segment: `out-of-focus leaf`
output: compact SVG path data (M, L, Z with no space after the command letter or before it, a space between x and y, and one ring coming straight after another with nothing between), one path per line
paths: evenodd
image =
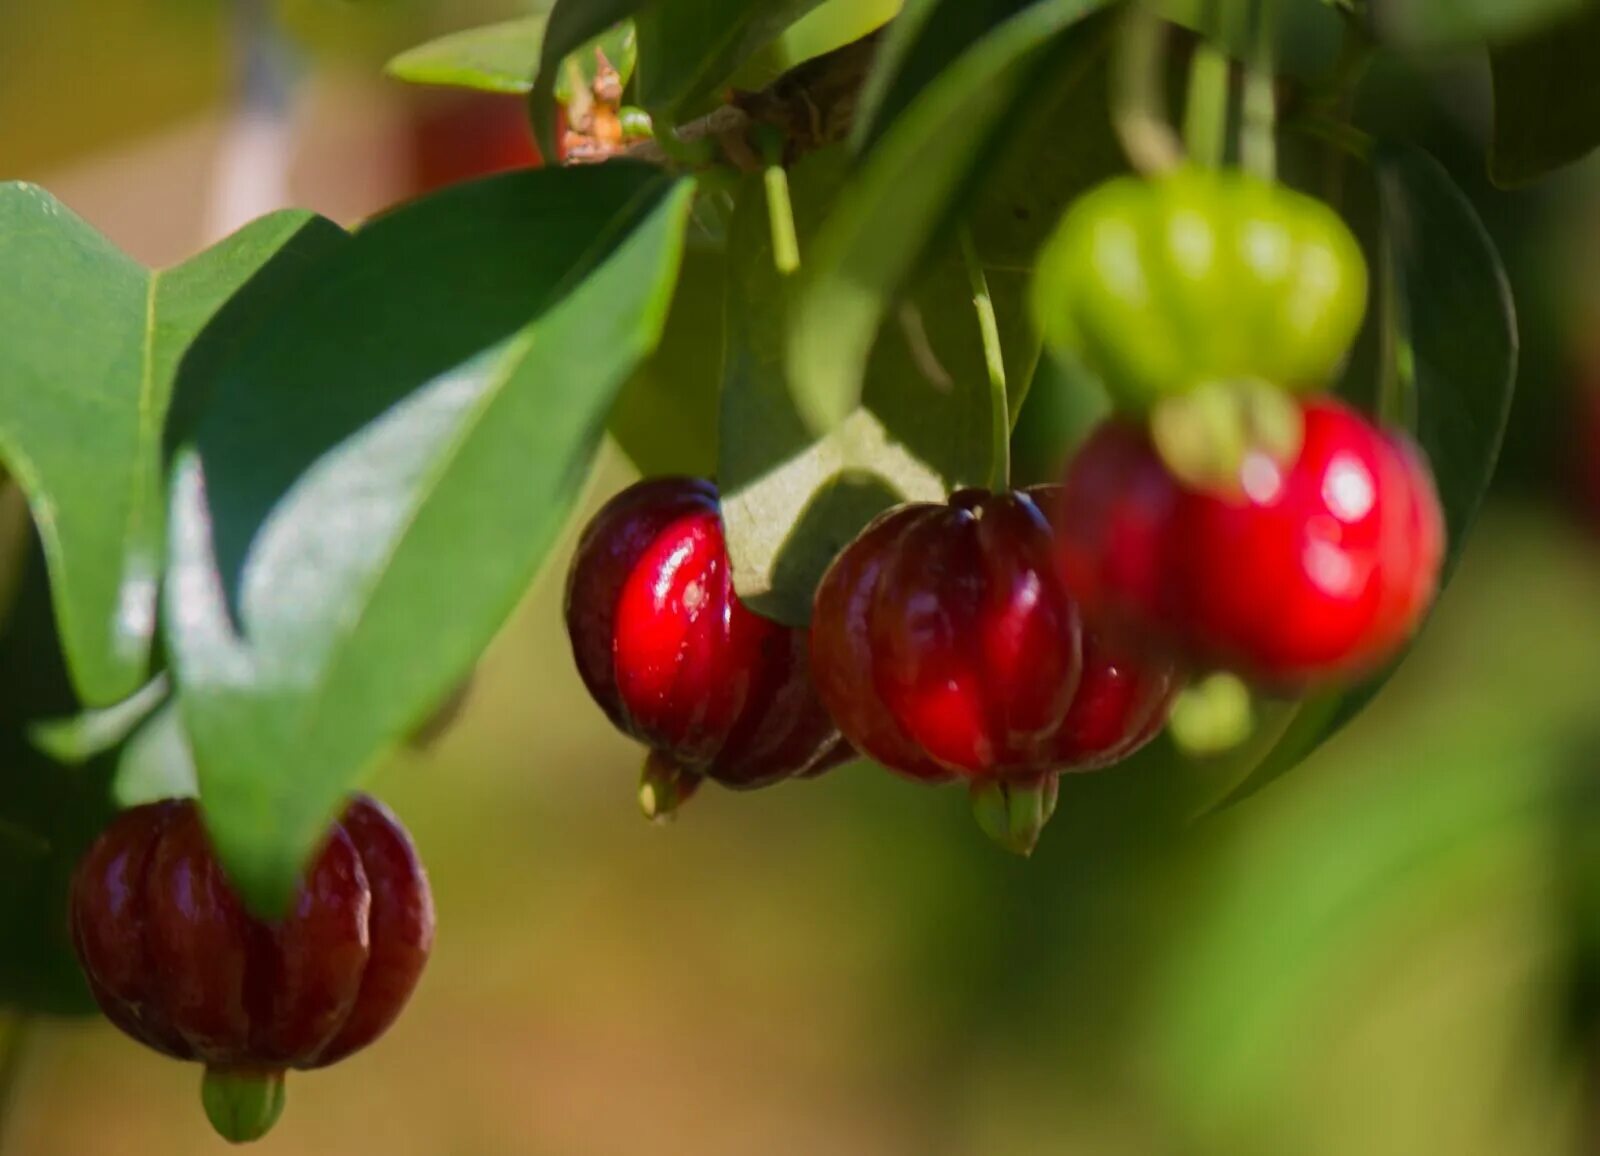
M891 21L901 9L903 0L825 0L822 4L793 24L767 46L747 60L730 81L732 87L746 91L758 91L767 87L785 73L806 62L861 39Z
M1600 142L1600 90L1593 82L1595 61L1600 59L1600 6L1590 6L1578 15L1531 38L1498 47L1489 53L1494 90L1495 118L1489 161L1491 178L1503 188L1529 183L1590 153Z
M862 94L852 132L852 143L859 153L867 150L880 140L889 127L944 71L987 34L1040 0L906 0L901 13L889 30Z
M1589 0L1387 0L1369 5L1380 36L1412 49L1477 46L1484 43L1499 44L1540 31L1551 24L1581 11Z
M389 61L385 70L391 77L417 84L458 87L505 94L524 94L531 91L540 56L546 21L544 16L529 17L456 32L407 50Z
M1393 282L1383 290L1393 295L1399 329L1395 370L1413 389L1418 439L1434 471L1445 516L1449 543L1441 589L1453 573L1495 471L1515 388L1518 342L1513 302L1500 258L1470 202L1434 158L1410 146L1383 146L1374 159L1387 259L1379 265L1392 270ZM1354 688L1319 696L1304 703L1280 741L1229 796L1224 805L1246 798L1294 767L1368 705L1398 665L1398 660L1384 672Z
M114 800L119 807L129 808L149 802L180 797L195 797L198 793L198 782L193 757L176 703L170 701L143 722L127 740L118 753L112 787Z
M162 674L128 698L112 706L88 711L66 718L39 720L28 727L28 738L34 745L58 762L77 765L117 747L157 709L166 702L170 694L169 680Z
M820 4L823 0L653 0L635 14L640 56L648 63L639 73L637 91L640 104L664 121L674 122L728 82L745 61L778 38L784 31Z
M0 460L25 493L41 531L52 577L55 609L77 691L89 705L107 706L135 692L147 677L163 551L164 505L161 466L162 431L179 358L230 298L252 286L284 290L342 234L330 223L306 213L279 213L258 221L197 257L169 270L151 271L131 260L49 194L31 184L0 184Z
M624 386L610 414L608 430L642 474L650 477L670 474L709 477L716 471L718 412L722 377L726 281L726 254L709 246L691 245L686 248L682 269L659 347Z
M209 405L175 457L171 557L164 621L209 830L234 882L257 911L280 912L329 817L375 755L411 730L461 680L530 581L586 477L616 391L656 345L677 277L691 188L641 164L514 173L447 190L373 221L320 269L320 276L217 368Z
M802 285L792 310L787 362L798 411L809 429L834 430L856 409L862 396L863 375L878 329L902 284L928 252L1004 118L1033 76L1033 69L1052 40L1101 6L1100 0L1040 0L984 36L928 86L868 154L813 245L806 252ZM1084 35L1074 60L1063 61L1056 83L1077 81L1095 71L1101 37Z

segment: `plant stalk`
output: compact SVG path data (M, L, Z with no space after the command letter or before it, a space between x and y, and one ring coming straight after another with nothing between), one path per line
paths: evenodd
M1131 4L1117 43L1112 83L1112 121L1128 158L1135 168L1147 175L1157 175L1172 170L1183 162L1183 147L1168 121L1164 81L1166 32L1160 20L1142 3Z
M1196 164L1208 168L1219 168L1225 159L1231 66L1226 56L1217 45L1214 38L1219 35L1218 0L1207 0L1202 21L1203 34L1196 45L1191 65L1185 109L1184 142L1191 160Z
M990 393L993 446L990 488L997 491L1009 487L1011 417L1009 405L1007 376L996 313L986 276L968 228L962 227L960 242L981 334Z
M1250 18L1251 58L1244 77L1240 149L1241 165L1247 171L1266 180L1274 180L1276 173L1276 118L1275 41L1277 6L1276 0L1251 0Z

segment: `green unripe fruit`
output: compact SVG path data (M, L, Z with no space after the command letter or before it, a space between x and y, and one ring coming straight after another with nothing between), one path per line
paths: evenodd
M1369 284L1361 247L1339 216L1321 201L1239 172L1186 169L1159 179L1116 178L1089 192L1069 209L1041 256L1032 294L1036 320L1052 348L1078 358L1103 380L1119 408L1136 412L1214 380L1258 379L1302 392L1324 388L1344 360L1362 323Z

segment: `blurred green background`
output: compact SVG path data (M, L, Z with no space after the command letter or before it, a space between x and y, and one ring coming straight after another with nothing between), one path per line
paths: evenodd
M1249 803L1201 817L1237 776L1229 760L1179 773L1159 752L1124 770L1067 782L1059 813L1032 862L1013 861L978 836L959 791L924 791L863 767L750 796L704 791L671 829L648 828L632 802L639 750L610 731L573 674L559 615L559 556L481 665L462 719L428 752L397 755L374 785L407 821L431 870L441 917L437 955L409 1012L380 1045L331 1071L292 1078L290 1108L262 1153L507 1154L1092 1153L1096 1156L1537 1156L1600 1151L1600 519L1573 487L1569 462L1600 447L1577 416L1592 299L1593 171L1578 172L1535 194L1490 194L1481 178L1482 68L1443 60L1438 75L1395 81L1441 99L1404 108L1411 134L1439 151L1469 186L1506 254L1520 303L1526 365L1506 474L1417 653L1372 708L1306 765ZM203 240L204 197L176 201L163 190L202 182L225 126L232 51L222 6L205 0L55 0L0 6L0 176L41 180L133 251L171 260ZM514 3L283 1L283 22L305 49L295 110L297 198L349 220L405 195L412 96L376 76L385 53L434 32L506 13ZM195 1102L199 1071L147 1053L99 1021L35 1021L0 1134L4 1156L211 1153L219 1148ZM633 476L612 451L591 486L591 508Z

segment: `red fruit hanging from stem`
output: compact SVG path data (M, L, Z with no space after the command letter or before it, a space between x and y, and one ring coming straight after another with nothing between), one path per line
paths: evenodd
M87 851L74 876L70 909L74 946L93 995L109 1019L131 1037L168 1056L206 1064L202 1099L217 1131L235 1142L257 1139L271 1127L282 1108L284 1070L326 1067L369 1045L388 1029L408 1001L431 952L435 917L427 876L404 829L379 803L358 795L330 830L325 845L308 869L290 914L275 924L254 918L240 902L215 858L192 799L142 805L118 816Z
M1048 491L996 494L970 490L956 493L948 505L918 504L898 508L880 517L833 562L818 588L812 626L812 663L820 694L851 744L895 771L930 784L962 779L983 787L1009 783L1008 793L1051 788L1057 771L1097 769L1126 757L1158 731L1177 680L1170 663L1129 661L1082 628L1078 612L1055 573L1053 532L1042 506L1054 500ZM1028 846L1042 818L1030 822L1022 837L1001 841ZM1048 819L1048 804L1031 810Z
M1195 666L1228 669L1269 690L1297 694L1318 683L1359 678L1393 657L1416 629L1436 593L1446 536L1436 489L1419 450L1401 434L1380 430L1340 403L1324 397L1304 404L1304 441L1294 461L1281 466L1263 454L1246 454L1231 492L1194 489L1173 477L1143 430L1129 422L1110 421L1094 434L1069 467L1057 518L1062 577L1088 617L1147 650L1176 654Z
M715 486L697 479L663 478L638 483L610 501L586 527L569 573L565 611L575 662L590 693L618 728L650 747L640 799L651 818L668 814L707 777L732 788L753 788L817 772L840 761L839 732L818 699L811 679L806 632L770 621L747 610L734 593Z

